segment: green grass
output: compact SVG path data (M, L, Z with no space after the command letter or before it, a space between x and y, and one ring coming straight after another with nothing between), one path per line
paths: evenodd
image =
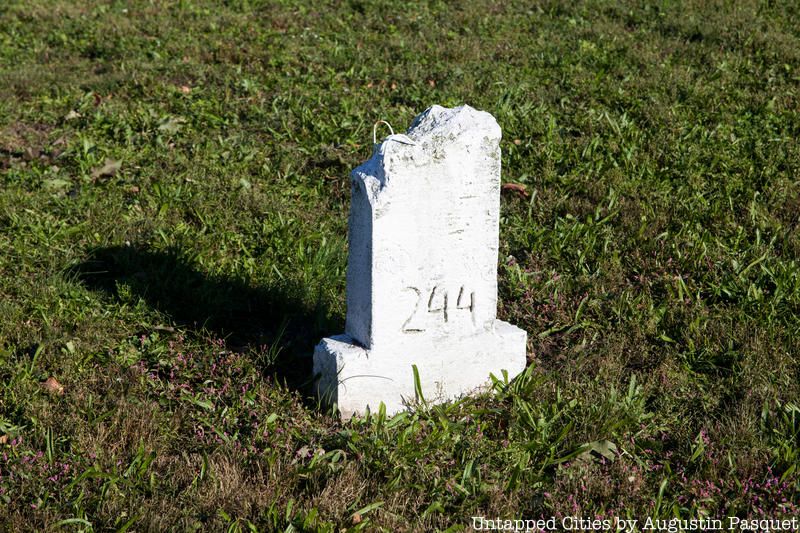
M0 3L0 530L414 531L469 527L473 515L509 518L624 516L633 517L797 517L800 486L800 10L796 2L467 2L109 1L13 0ZM317 407L307 393L311 350L320 337L343 330L349 170L369 156L373 122L383 118L399 129L431 104L468 104L493 113L503 129L503 179L526 186L530 196L502 196L499 314L529 332L529 368L523 376L484 395L388 418L381 413L344 423ZM41 387L51 375L64 386L63 395Z

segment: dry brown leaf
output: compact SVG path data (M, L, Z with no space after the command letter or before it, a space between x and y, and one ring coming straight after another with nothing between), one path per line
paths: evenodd
M0 445L5 444L8 442L8 436L6 435L0 435Z
M64 392L64 387L58 381L55 377L51 376L41 384L42 386L47 392L59 395L62 395Z
M526 198L530 196L524 184L510 183L506 183L501 186L502 192L513 192L517 193Z
M91 177L95 180L104 177L112 177L118 172L121 167L121 162L116 160L110 159L106 159L105 164L101 167L93 170Z

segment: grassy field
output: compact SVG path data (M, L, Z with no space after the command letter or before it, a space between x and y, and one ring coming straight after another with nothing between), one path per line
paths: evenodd
M421 531L470 528L471 517L778 518L800 515L800 5L791 1L382 2L6 0L0 3L0 531L55 531ZM503 129L503 180L526 186L528 194L502 195L499 314L529 331L529 370L510 385L450 405L343 423L309 399L310 353L320 337L343 330L349 170L371 154L371 124L383 118L399 129L431 104L467 104L493 113Z

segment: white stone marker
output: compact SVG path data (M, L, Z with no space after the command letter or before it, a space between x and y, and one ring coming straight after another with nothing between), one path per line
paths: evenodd
M349 228L346 333L321 340L314 352L314 373L319 376L316 392L325 403L337 405L344 419L369 409L376 413L382 401L388 414L397 413L416 398L412 365L416 365L426 401L441 401L454 398L490 383L490 373L502 379L502 369L508 372L509 380L526 368L526 332L496 318L500 191L500 127L491 115L465 105L454 109L433 106L415 119L406 135L391 135L375 147L371 158L352 172L352 195Z

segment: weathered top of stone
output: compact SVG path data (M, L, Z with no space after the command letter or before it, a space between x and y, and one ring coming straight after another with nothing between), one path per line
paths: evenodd
M372 201L387 184L396 164L406 167L422 167L441 159L449 146L458 144L468 151L472 149L484 151L492 157L496 156L496 149L501 138L501 129L493 116L487 112L477 110L468 105L451 108L434 105L415 118L406 134L390 135L374 147L372 157L352 171L352 177L363 184Z
M501 129L492 115L486 112L477 110L468 105L464 105L454 108L446 108L438 105L434 105L418 116L411 125L407 133L408 137L420 144L426 141L440 141L455 140L465 134L475 138L497 140L501 139Z

